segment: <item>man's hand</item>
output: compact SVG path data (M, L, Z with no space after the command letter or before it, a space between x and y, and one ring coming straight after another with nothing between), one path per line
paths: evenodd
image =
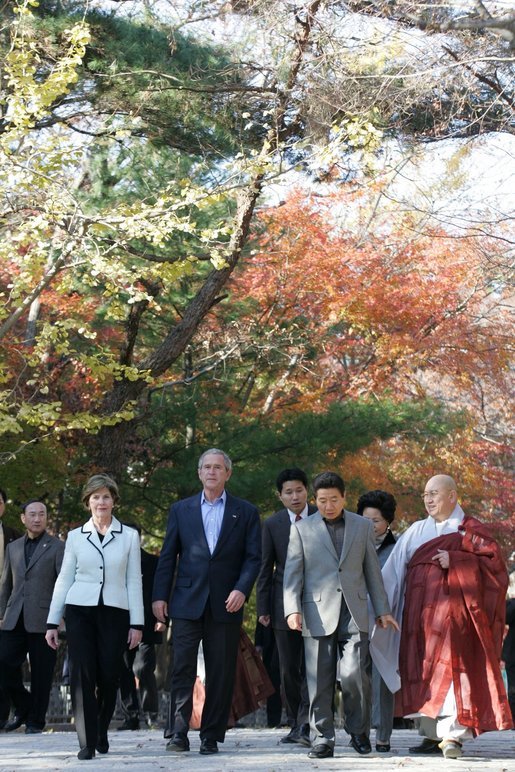
M152 608L153 614L160 623L166 624L166 621L168 614L167 602L158 600L152 603Z
M166 624L165 624L161 622L156 622L154 626L154 631L162 633L163 632L166 630Z
M265 627L269 627L271 619L270 615L263 615L258 617L258 622Z
M245 594L237 590L232 590L225 602L226 610L231 613L234 613L240 610L244 604L246 598Z
M57 629L48 629L45 635L45 638L47 643L52 649L57 650L58 646L59 646L58 631Z
M292 614L288 615L287 619L287 623L290 629L300 631L302 630L302 614L297 612Z
M131 627L129 630L127 642L130 650L131 650L137 647L141 641L143 632L141 630L137 630Z
M385 629L390 626L397 631L400 632L400 628L397 622L394 617L390 614L386 614L376 618L376 622L381 628Z
M437 560L442 568L443 569L449 569L449 552L444 550L438 549L437 554L433 556L432 560Z

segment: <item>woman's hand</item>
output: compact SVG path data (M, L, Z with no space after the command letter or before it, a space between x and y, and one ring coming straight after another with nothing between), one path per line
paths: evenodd
M142 631L131 628L130 627L129 631L127 643L128 643L129 649L133 649L137 647L141 641L142 637Z
M48 629L45 635L45 638L47 643L52 649L56 650L59 646L58 631L57 629Z

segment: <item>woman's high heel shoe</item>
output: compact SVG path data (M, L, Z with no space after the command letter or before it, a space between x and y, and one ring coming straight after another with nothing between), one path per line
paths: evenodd
M391 750L390 744L376 744L375 749L376 747L376 752L382 753L386 753L390 752L390 748Z

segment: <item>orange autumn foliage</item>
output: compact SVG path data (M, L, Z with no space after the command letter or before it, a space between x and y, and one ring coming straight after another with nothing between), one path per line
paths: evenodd
M334 398L389 391L400 396L418 396L438 390L433 378L443 376L458 394L480 379L503 388L506 373L509 332L501 307L502 293L478 243L434 231L413 238L408 230L368 236L362 243L352 234L340 232L334 212L341 203L337 197L308 200L298 192L282 206L262 213L255 253L231 284L235 302L251 298L255 309L246 322L246 334L259 330L259 338L283 345L283 354L297 352L306 364L314 347L315 373L297 368L295 389L309 383L308 402L332 392Z
M412 223L363 238L339 227L339 214L345 200L340 194L323 198L296 192L281 206L261 212L252 255L232 279L230 313L220 307L215 321L205 328L204 344L223 337L226 345L239 341L242 358L253 373L253 386L245 409L261 413L301 410L321 411L332 401L371 396L408 400L430 398L444 402L450 409L466 411L468 418L462 431L442 444L390 440L376 443L366 451L344 459L343 472L353 482L356 494L363 490L363 481L391 490L399 497L399 518L406 523L424 514L418 497L426 478L441 470L457 476L471 513L496 521L505 536L512 524L513 499L509 492L509 453L506 440L509 426L509 342L512 336L503 279L497 263L498 245L437 231L413 234Z

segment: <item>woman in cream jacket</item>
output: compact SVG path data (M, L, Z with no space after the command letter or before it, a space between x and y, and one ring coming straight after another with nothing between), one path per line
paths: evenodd
M107 475L99 474L89 478L82 492L82 500L92 517L81 527L74 529L68 534L62 567L55 586L47 622L47 642L54 649L58 644L58 629L61 619L65 617L69 656L72 705L80 747L78 758L84 760L93 758L96 751L107 754L109 747L107 732L115 707L120 666L126 646L133 649L140 643L144 621L141 574L139 537L136 530L122 525L111 513L118 498L117 484Z

